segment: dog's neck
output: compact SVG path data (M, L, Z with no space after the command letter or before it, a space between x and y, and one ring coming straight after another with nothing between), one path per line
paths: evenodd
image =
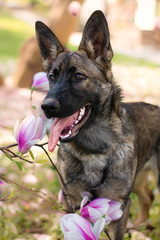
M122 108L121 103L121 89L117 85L113 83L111 93L111 97L104 102L102 110L98 109L96 110L92 120L90 123L82 128L79 134L75 139L74 141L70 143L71 145L75 147L80 151L81 148L87 152L85 153L103 154L107 152L111 149L112 149L113 142L122 135L122 130L124 123L124 121L126 118L125 110Z
M72 148L81 154L81 152L85 152L85 154L101 154L108 153L112 148L113 143L114 139L119 138L120 135L121 137L122 129L122 122L115 112L112 112L109 117L103 120L98 118L94 120L94 124L81 130L81 131L77 137L72 142L68 143L71 147Z

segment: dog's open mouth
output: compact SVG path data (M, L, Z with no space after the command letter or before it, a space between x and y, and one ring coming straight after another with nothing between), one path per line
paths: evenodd
M79 130L85 123L88 119L90 115L91 111L91 105L89 104L87 104L78 111L72 115L68 117L64 118L55 118L51 128L49 139L48 147L49 151L53 152L55 148L59 139L62 141L65 141L70 140L70 139L78 134Z

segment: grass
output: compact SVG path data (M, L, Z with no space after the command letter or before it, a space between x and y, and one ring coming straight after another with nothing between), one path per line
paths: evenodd
M19 51L21 46L24 41L25 40L34 34L34 30L33 27L32 27L26 23L19 20L14 17L12 17L9 13L5 13L1 11L0 12L0 57L0 61L4 62L10 59L15 59L18 57Z
M20 48L24 41L30 37L35 35L35 33L33 27L22 21L13 17L12 17L10 13L0 11L0 54L0 62L4 62L11 59L17 59L19 52ZM129 66L131 65L148 67L153 68L157 68L159 65L144 59L138 59L121 54L115 53L114 55L113 62L120 65L124 65ZM68 43L67 46L69 48L73 51L77 51L77 46L74 46Z
M64 239L59 225L59 221L63 214L63 211L59 210L57 211L55 207L37 196L30 191L21 190L13 194L13 190L20 188L13 183L7 184L5 181L1 191L0 198L9 194L11 196L9 200L0 202L0 240L10 240L19 238L23 238L25 240L34 240L47 239L51 240ZM26 186L32 190L36 190L35 194L50 199L51 195L53 200L58 194L59 188L59 184L57 180L57 175L51 166L49 162L30 164L24 162L22 172L13 161L12 163L11 161L3 155L1 157L1 167L4 167L6 177L22 186ZM154 228L148 228L148 226L144 225L135 230L138 230L132 234L126 233L125 240L145 240L145 236L153 240L158 240L160 233L159 229L160 219L160 194L156 193L154 202L150 211L150 225ZM134 222L139 210L138 203L136 195L132 193L131 196L132 203L130 211L130 221ZM41 153L38 157L44 159L47 157ZM30 182L26 182L26 176L29 175ZM37 180L37 183L31 180L34 176ZM103 233L101 239L107 239ZM151 182L151 187L155 188L154 184ZM54 153L51 158L55 159L55 153ZM140 238L140 234L143 234L143 238ZM134 234L138 234L135 238ZM44 195L40 193L46 193Z
M119 64L122 65L129 66L133 65L139 67L155 68L160 67L160 65L157 64L147 60L140 58L135 58L128 56L127 56L123 54L115 53L113 59L113 63Z
M155 68L160 67L160 65L157 64L153 62L140 58L134 58L123 54L115 53L114 52L113 63L114 63L118 65L133 66L142 67ZM77 50L77 46L72 45L68 43L67 46L71 51L75 51Z

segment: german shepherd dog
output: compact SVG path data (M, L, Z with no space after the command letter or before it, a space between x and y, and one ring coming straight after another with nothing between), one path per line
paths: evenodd
M65 50L57 38L49 28L41 22L36 22L36 30L38 43L43 60L43 65L48 75L50 89L42 104L42 108L47 118L54 118L50 134L48 147L50 151L54 150L59 139L61 143L58 152L58 159L57 166L65 184L65 186L60 179L61 185L65 198L65 205L68 212L78 209L82 199L81 192L89 192L93 199L102 197L121 202L123 214L120 220L111 223L109 227L112 234L112 239L117 240L123 240L129 213L130 201L130 194L133 189L139 196L141 209L138 222L146 220L151 203L153 198L153 194L148 187L140 171L148 160L155 158L157 163L159 158L160 134L160 108L156 106L141 102L133 103L122 103L121 88L115 82L112 74L111 65L111 60L113 56L113 52L111 47L108 26L104 14L100 11L95 11L90 17L85 26L81 41L78 50L74 52L70 52ZM138 177L134 188L133 187L136 175Z

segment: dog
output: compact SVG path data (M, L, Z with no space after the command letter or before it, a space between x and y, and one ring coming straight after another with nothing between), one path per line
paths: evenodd
M36 22L36 35L43 61L43 66L47 74L49 81L50 89L41 106L47 118L54 118L50 133L48 147L50 151L54 150L59 140L61 141L58 151L57 167L62 177L60 181L65 200L65 208L68 212L72 212L79 208L82 197L82 192L89 192L93 199L102 197L121 202L123 213L122 217L118 220L110 224L109 228L112 234L112 240L120 240L124 239L129 212L130 204L130 194L133 189L139 196L141 211L138 222L146 220L153 196L148 187L144 190L145 196L138 190L144 189L143 178L140 171L150 159L155 158L158 163L159 159L160 133L160 108L156 106L142 102L132 103L126 103L122 102L122 92L120 87L116 83L112 74L111 63L113 53L110 41L110 36L107 22L104 14L100 11L95 11L90 17L86 23L78 50L74 52L66 51L53 32L42 22ZM148 199L146 208L145 197Z

